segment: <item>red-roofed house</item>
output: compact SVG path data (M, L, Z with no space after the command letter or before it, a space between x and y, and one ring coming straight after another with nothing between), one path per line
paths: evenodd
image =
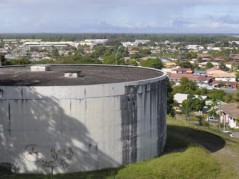
M233 55L232 58L233 60L238 61L239 61L239 54L235 55Z
M175 83L179 83L181 79L181 78L185 77L188 78L188 79L198 83L208 84L212 81L212 77L204 76L200 75L186 74L173 74L173 73L169 75L169 77L170 81L174 81Z

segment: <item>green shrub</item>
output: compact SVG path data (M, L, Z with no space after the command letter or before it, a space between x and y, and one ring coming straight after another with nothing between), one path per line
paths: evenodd
M210 126L209 122L204 119L200 119L202 120L199 120L199 125L204 126Z

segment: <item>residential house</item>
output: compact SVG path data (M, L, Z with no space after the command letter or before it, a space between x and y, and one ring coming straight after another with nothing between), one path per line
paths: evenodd
M214 57L213 60L213 61L220 62L224 60L224 58L220 56L216 56L218 57Z
M202 50L205 48L203 46L197 45L188 45L186 48L186 49L196 51Z
M192 69L190 68L177 68L173 70L172 73L177 74L192 74Z
M232 58L234 61L239 61L239 54L235 55L233 55Z
M145 44L150 42L150 40L135 40L135 42L134 43L138 45L139 44Z
M235 62L231 61L230 62L226 62L225 65L227 68L232 69L233 69L233 66Z
M221 51L221 47L207 47L207 50L212 51Z
M239 82L233 82L227 81L229 82L216 81L212 81L211 85L216 88L221 88L226 89L224 88L229 89L237 89L239 86Z
M175 82L175 83L179 83L181 79L181 78L185 77L188 78L188 79L200 84L208 84L212 82L212 77L205 76L201 75L200 77L200 75L188 74L177 74L171 73L169 76L169 80Z
M225 124L226 125L227 125L232 128L238 128L237 124L237 120L235 120L239 118L239 105L236 103L229 103L231 104L226 104L219 106L220 112L220 118L221 122Z
M148 57L144 57L140 58L140 60L144 60L153 59L157 59L159 57L153 56L146 56Z
M236 82L236 75L233 73L227 72L219 69L213 68L209 68L211 69L205 70L207 71L207 75L213 77L215 80L216 81L234 82Z
M141 52L137 50L130 50L129 53L130 55L139 54Z
M207 72L202 70L197 70L196 71L195 70L193 74L195 75L204 76L208 75L207 74Z
M238 45L239 45L239 41L229 41L228 40L229 44L233 44L234 43Z
M125 57L123 58L125 63L126 62L127 62L131 60L131 58L129 57Z
M165 68L171 68L176 66L176 63L174 62L165 62L164 65Z
M210 61L211 59L211 55L207 54L199 54L198 57L201 58L201 61Z
M202 63L198 63L198 66L201 68L205 68L206 67L208 62L200 62ZM212 65L217 68L219 67L219 63L217 62L211 62Z
M133 47L135 44L132 42L121 42L122 45L127 48L128 47Z

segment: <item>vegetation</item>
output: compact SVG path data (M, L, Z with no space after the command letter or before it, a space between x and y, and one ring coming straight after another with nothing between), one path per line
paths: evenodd
M174 87L173 91L174 95L176 93L185 93L190 94L188 93L194 94L197 89L198 91L198 84L197 86L196 82L193 81L188 79L189 78L184 77L180 79L180 83L179 85Z
M126 62L127 65L138 66L138 64L136 60L130 60Z
M86 34L88 33L80 34L73 33L69 34L60 34L54 33L56 34L48 33L50 34L42 33L34 33L30 34L0 34L0 39L43 39L43 41L78 41L86 39L98 39L105 38L110 39L107 43L107 45L119 45L119 42L124 41L133 41L136 39L147 39L152 41L153 42L164 42L167 40L170 42L179 42L187 44L192 44L201 45L208 44L216 42L221 42L217 45L219 46L224 46L228 45L228 41L229 41L237 40L238 38L233 36L225 35L202 34L142 34L124 34L126 33L120 34L110 34L106 33L94 34Z
M220 175L220 168L217 164L215 160L212 159L206 151L201 148L192 146L188 148L188 149L181 153L174 153L163 155L163 156L146 162L142 162L134 165L131 165L119 171L116 178L214 178Z
M193 65L188 61L180 61L178 65L183 68L192 68L193 70Z
M236 74L237 81L239 81L239 71L237 71Z
M162 61L158 58L148 58L150 59L140 61L140 65L144 67L148 67L153 68L160 69L164 66L163 65Z
M172 117L176 116L175 115L175 111L173 107L174 102L174 98L172 85L167 77L167 114L171 116Z
M22 58L18 59L5 61L4 65L5 64L6 65L20 65L31 64L31 61L25 58Z
M200 95L197 99L194 95L190 94L189 94L186 101L185 99L182 103L182 112L187 115L189 115L189 112L192 111L199 111L199 110L201 111L205 105L205 101L204 100L200 98Z
M239 90L236 91L238 92L232 93L227 93L223 90L208 90L204 88L199 88L196 83L197 82L194 82L185 77L183 77L182 79L181 77L180 83L178 86L174 86L173 89L173 94L179 93L183 93L195 95L203 95L207 96L211 99L213 100L217 100L229 103L232 102L238 102L239 100ZM198 105L200 101L196 100L197 101ZM198 109L196 106L195 110ZM186 101L185 104L186 106Z

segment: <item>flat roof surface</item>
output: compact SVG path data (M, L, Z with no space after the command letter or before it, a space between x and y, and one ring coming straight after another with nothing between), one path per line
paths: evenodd
M93 65L51 65L51 71L43 71L45 72L38 71L31 71L29 66L18 66L0 67L0 86L60 86L83 85L104 84L111 83L115 83L124 82L135 81L153 78L164 75L159 71L141 68L137 68L124 66L115 66ZM68 78L64 77L64 72L68 72L70 71L81 71L81 75L77 78Z

